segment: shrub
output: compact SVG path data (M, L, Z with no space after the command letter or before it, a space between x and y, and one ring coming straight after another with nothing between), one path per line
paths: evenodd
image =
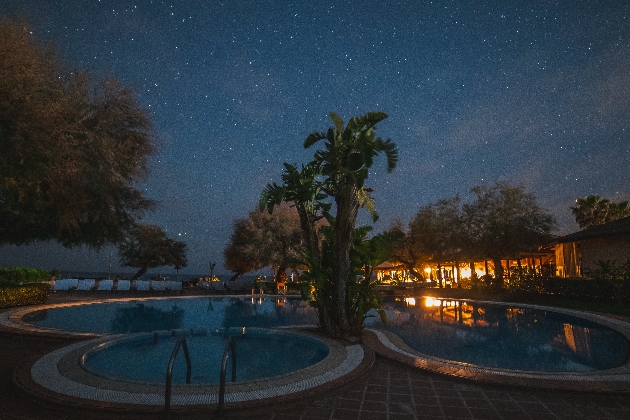
M522 267L524 268L518 268L510 272L509 281L506 286L506 289L513 292L526 293L539 293L544 292L543 278L536 269Z
M50 285L46 283L34 283L26 285L0 288L0 308L40 304L46 303L50 289Z
M0 269L0 287L17 286L24 284L38 282L43 282L49 280L49 272L43 269L37 269L18 267L9 267Z

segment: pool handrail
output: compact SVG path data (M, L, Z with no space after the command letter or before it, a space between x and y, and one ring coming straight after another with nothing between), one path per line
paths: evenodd
M232 382L236 382L236 359L235 340L234 336L230 336L226 344L222 359L220 377L220 382L217 411L221 412L223 408L224 404L227 363L230 353L232 354Z
M186 380L186 384L190 384L191 378L191 362L189 354L188 348L185 337L179 337L175 345L168 364L166 375L165 402L165 413L167 417L170 413L170 409L172 386L172 373L176 356L178 352L180 347L183 347L187 366Z

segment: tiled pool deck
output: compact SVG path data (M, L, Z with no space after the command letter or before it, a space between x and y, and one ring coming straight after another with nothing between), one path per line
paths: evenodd
M629 394L575 391L562 391L505 385L490 385L431 373L408 366L399 357L394 360L378 357L371 369L358 370L357 376L303 393L297 399L289 400L279 394L266 399L264 405L254 404L226 412L224 418L290 419L562 419L630 419L630 398ZM14 330L5 326L0 329L0 419L31 419L112 418L125 419L158 418L159 411L124 408L104 401L90 406L81 403L81 398L74 401L59 401L54 393L45 393L37 399L14 384L28 379L20 378L18 367L28 364L59 348L79 342L85 338L36 334ZM208 418L211 410L175 411L173 418ZM368 334L365 340L368 345L375 336ZM60 301L68 299L63 296L54 298Z

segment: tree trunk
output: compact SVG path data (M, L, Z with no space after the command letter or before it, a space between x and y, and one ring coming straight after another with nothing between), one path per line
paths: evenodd
M498 291L503 289L504 278L504 270L502 265L502 261L500 257L494 257L496 258L492 258L495 268L494 267L495 281L495 287Z
M148 269L148 265L144 265L146 266L143 266L138 270L131 279L132 280L136 280L146 273Z
M351 239L356 220L359 207L357 193L357 189L353 184L349 183L349 185L345 185L338 195L335 196L337 208L337 215L335 225L337 240L337 303L339 306L340 319L339 319L342 338L348 338L351 328L347 312L347 282L349 281L351 273L350 259Z

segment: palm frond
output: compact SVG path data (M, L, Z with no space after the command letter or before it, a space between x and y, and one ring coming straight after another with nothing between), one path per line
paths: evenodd
M314 132L310 134L309 134L307 138L305 139L304 144L304 148L307 148L311 146L320 140L328 138L326 134L322 132Z
M260 197L259 202L259 208L262 213L266 207L270 215L272 214L274 206L280 204L283 200L285 193L286 189L284 186L280 186L275 183L267 184L267 185L263 190Z
M364 188L360 188L357 193L358 202L360 206L366 209L372 218L373 222L377 221L379 216L376 211L374 203L372 199Z

